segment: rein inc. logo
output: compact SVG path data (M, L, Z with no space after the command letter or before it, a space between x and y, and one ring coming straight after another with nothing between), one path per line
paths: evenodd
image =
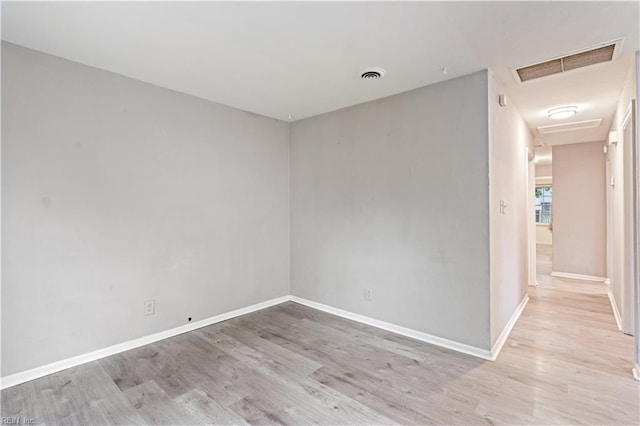
M6 417L2 416L4 417L0 417L0 424L3 425L32 425L36 424L35 419L32 418L15 416L11 417Z

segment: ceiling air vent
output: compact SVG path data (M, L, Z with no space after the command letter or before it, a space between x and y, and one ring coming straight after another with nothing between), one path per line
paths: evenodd
M622 39L603 46L569 55L559 58L550 60L540 63L519 68L514 71L521 82L523 82L551 75L558 74L599 63L611 61L613 59L616 46L621 44Z
M385 74L386 73L384 69L377 67L371 67L373 68L368 68L364 70L360 73L360 77L363 79L367 80L374 79L378 79L382 78Z
M376 79L381 77L381 75L379 72L375 71L367 71L363 73L362 72L361 78L366 79Z

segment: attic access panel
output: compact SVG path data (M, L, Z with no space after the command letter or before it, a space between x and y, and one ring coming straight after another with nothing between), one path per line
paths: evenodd
M555 59L519 68L515 70L521 82L523 82L551 75L563 73L572 70L604 62L608 62L612 60L614 55L615 49L617 43L612 43L605 46L581 52Z

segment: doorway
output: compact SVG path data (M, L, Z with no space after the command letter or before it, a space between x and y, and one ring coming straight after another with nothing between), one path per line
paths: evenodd
M537 147L535 151L534 169L535 178L533 188L531 188L533 225L535 243L533 247L535 251L536 274L535 281L536 285L550 282L550 276L553 270L552 266L553 248L553 182L552 147Z

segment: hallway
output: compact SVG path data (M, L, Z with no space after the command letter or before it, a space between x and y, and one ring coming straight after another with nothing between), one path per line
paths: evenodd
M532 398L537 398L536 409L565 416L565 421L573 423L638 424L640 420L639 395L640 385L631 376L633 338L618 330L604 284L596 282L550 277L552 245L537 245L537 287L529 287L530 301L513 331L496 365L508 364L512 367L518 365L518 380L532 384ZM535 412L537 418L541 412Z

